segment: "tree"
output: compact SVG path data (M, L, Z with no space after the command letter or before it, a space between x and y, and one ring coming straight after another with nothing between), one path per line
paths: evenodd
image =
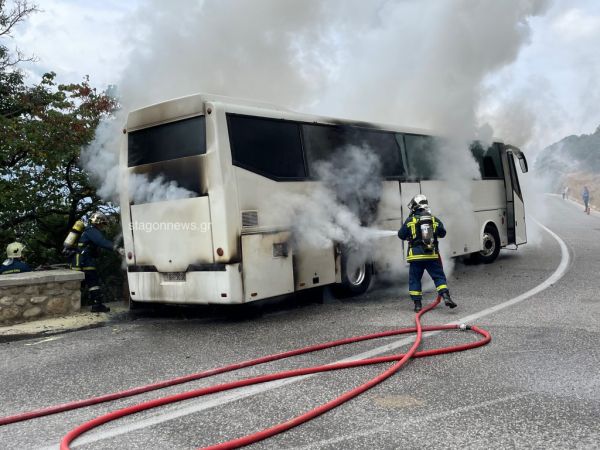
M14 56L0 40L0 245L4 248L9 242L18 239L28 246L28 260L33 264L64 262L60 254L64 238L75 221L96 209L115 213L115 207L99 198L87 175L78 164L81 149L93 140L96 128L101 119L109 116L118 106L116 100L92 87L87 77L78 84L56 84L56 73L46 73L37 84L28 85L24 75L18 68L18 63L27 59L17 50ZM17 1L12 10L7 10L5 0L0 0L0 39L7 39L14 26L38 8L25 1Z
M18 23L31 13L38 11L37 6L25 0L15 2L12 9L6 9L6 0L0 0L0 38L11 36L11 31L17 23ZM34 61L33 57L26 58L20 50L15 50L16 56L12 56L8 48L4 45L0 45L0 70L3 71L10 67L12 67L23 61Z

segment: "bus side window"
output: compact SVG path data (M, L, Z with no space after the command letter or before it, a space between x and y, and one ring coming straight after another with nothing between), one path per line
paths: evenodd
M435 174L435 164L439 151L432 137L419 135L405 134L406 153L408 161L409 179L414 180L429 179L433 179Z
M478 141L474 141L476 142L471 143L470 148L471 153L473 157L477 163L479 167L480 176L484 179L484 161L485 153L481 145Z
M230 143L234 165L241 167L273 179L288 179L293 180L304 179L306 175L300 132L300 125L294 122L231 114L227 114Z
M400 149L393 133L357 127L314 124L306 124L302 126L307 159L310 168L314 167L315 163L322 161L332 162L336 167L336 158L342 157L341 151L351 146L376 154L381 164L381 175L385 177L393 177L398 178L404 176L404 170ZM340 167L344 162L340 162Z
M485 150L480 143L476 141L471 144L470 149L473 156L479 166L480 172L482 179L502 179L502 169L499 148L496 144L489 147Z
M349 143L343 129L339 126L316 124L312 125L302 124L303 140L309 170L314 168L315 164L322 161L327 161L335 164L334 157L337 151L343 148Z
M499 144L494 144L486 150L483 162L483 172L482 177L486 179L503 179L503 174L502 165L500 153L500 148Z
M381 164L381 175L390 178L399 178L405 176L404 167L399 146L393 133L378 131L374 130L358 129L358 139L362 146L366 146L377 155Z

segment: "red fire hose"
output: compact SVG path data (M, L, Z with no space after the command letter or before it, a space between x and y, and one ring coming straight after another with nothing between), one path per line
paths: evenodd
M83 424L67 433L61 441L61 450L67 450L72 441L86 432L103 424L131 414L171 403L246 386L287 378L328 371L396 361L391 367L367 382L318 407L285 422L252 434L208 447L205 449L228 449L241 447L262 440L306 422L338 406L364 392L394 374L411 358L424 357L467 350L485 345L490 342L491 336L487 331L474 326L454 325L445 325L422 327L420 321L421 316L438 305L441 299L438 295L435 301L416 314L415 319L416 327L400 329L328 342L286 352L270 355L264 357L168 380L115 393L49 407L2 418L0 418L0 426L130 396L227 372L289 357L361 341L416 332L416 339L407 353L303 368L264 375L211 386L148 401L105 414ZM417 352L424 331L450 330L452 329L471 330L483 336L481 340L471 343Z

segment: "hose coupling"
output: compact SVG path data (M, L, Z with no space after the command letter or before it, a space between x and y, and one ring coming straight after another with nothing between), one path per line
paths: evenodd
M471 330L471 326L466 324L460 324L459 327L460 330L463 331Z

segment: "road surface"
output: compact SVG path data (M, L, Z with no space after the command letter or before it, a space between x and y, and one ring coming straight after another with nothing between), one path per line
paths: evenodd
M456 265L448 283L459 307L453 311L441 306L425 317L425 325L467 320L492 332L491 344L471 351L412 361L396 375L361 396L308 423L250 447L258 449L471 448L600 448L600 309L598 271L600 256L600 218L584 215L577 206L553 196L543 198L552 215L542 221L556 236L530 222L528 232L530 243L516 251L504 250L494 265ZM0 344L0 416L35 408L106 393L315 343L412 325L413 315L405 284L375 288L362 297L341 301L306 297L269 306L255 313L228 314L208 308L161 317L143 313L106 327L64 334L48 339L33 339ZM82 437L72 448L93 449L193 449L248 434L291 418L334 397L383 371L388 364L323 374L196 399L131 416L103 426ZM120 401L17 424L0 427L0 440L2 449L56 449L62 436L75 426L108 411L158 396L267 372L336 361L357 355L406 350L412 340L395 337L293 358ZM473 334L450 332L427 337L424 349L476 339Z

